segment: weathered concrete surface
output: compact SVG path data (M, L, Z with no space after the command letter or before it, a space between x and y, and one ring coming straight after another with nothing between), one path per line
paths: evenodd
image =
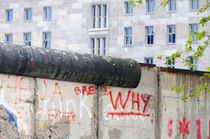
M21 137L23 136L27 138L32 137L34 133L34 103L33 105L34 97L34 89L35 91L34 84L34 79L32 78L17 76L6 75L0 74L0 104L12 115L14 115L12 119L16 119L12 121L14 121L17 128L17 131ZM16 137L17 137L15 133L14 136L11 132L11 136Z
M159 102L160 104L160 108L161 117L159 118L161 127L161 138L163 139L168 138L179 139L183 138L188 139L195 139L193 138L202 139L210 139L210 93L207 93L207 89L201 93L199 93L200 97L187 100L187 104L181 101L182 94L176 93L170 91L172 85L181 85L185 84L186 86L184 92L185 94L189 94L191 90L192 91L196 92L196 87L201 84L203 86L205 81L208 83L208 87L210 87L210 79L202 81L199 79L202 74L201 72L196 72L180 70L177 70L166 72L164 68L162 68L160 74L160 86L161 98Z
M108 57L97 56L88 54L80 54L71 52L52 49L48 49L33 47L28 47L16 45L7 45L0 42L0 73L5 73L17 75L22 75L39 78L45 78L59 80L71 81L76 82L89 83L99 85L104 85L124 87L137 87L140 81L141 76L141 72L140 65L135 61L131 59L123 59Z
M203 91L198 99L189 100L186 104L180 100L181 95L170 91L170 86L174 84L178 85L185 83L186 87L185 93L187 93L201 83L198 77L203 73L176 69L170 70L156 67L153 65L142 65L142 78L141 82L137 88L126 88L107 86L100 86L89 84L52 80L41 78L32 78L20 76L11 76L0 74L0 102L3 108L12 112L17 119L17 131L21 136L20 138L50 138L97 139L165 139L171 138L180 139L209 139L210 129L210 94ZM5 118L5 113L1 112L0 116ZM11 124L7 119L5 125ZM208 87L210 83L210 80L207 78ZM7 134L7 132L1 135ZM17 133L13 135L19 135Z
M16 120L17 118L13 113L9 111L1 105L0 106L0 138L2 139L6 139L10 138L17 137L19 136L17 125L17 120Z
M39 139L48 139L46 138L55 139L59 139L66 138L70 137L70 124L67 118L65 117L64 117L58 122L53 123L52 121L49 121L51 120L45 122L40 128L37 128L35 133L36 133L34 137L34 138Z
M142 68L142 78L139 86L135 89L131 88L127 88L125 89L117 87L106 87L102 92L101 96L102 98L100 104L100 108L103 110L100 114L101 118L100 125L101 125L100 130L104 132L100 136L101 139L129 139L127 138L138 139L138 138L145 139L149 138L151 139L155 138L155 119L156 121L155 114L156 99L157 83L157 73L156 68L150 68L146 69ZM120 97L120 96L122 96L122 102Z

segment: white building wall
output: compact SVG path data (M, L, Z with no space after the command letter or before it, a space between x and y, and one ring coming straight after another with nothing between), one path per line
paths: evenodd
M151 14L146 13L146 1L142 0L144 4L133 9L133 15L125 15L124 0L29 0L18 0L20 1L11 0L3 1L1 0L0 7L0 41L4 42L6 33L13 33L13 43L19 44L23 45L23 33L28 32L32 32L32 46L42 47L42 33L48 31L52 33L51 44L51 48L56 49L69 50L81 53L91 53L90 38L95 37L107 37L107 55L126 58L132 58L142 63L145 57L153 57L153 62L159 66L164 66L164 62L156 59L158 55L163 54L165 57L170 55L171 53L182 50L184 53L185 43L189 36L189 24L194 23L198 23L202 16L209 15L209 12L198 15L196 11L190 11L190 0L177 0L176 8L176 12L168 12L168 6L162 8L160 5L161 0L155 0L155 11ZM104 29L92 29L92 14L91 5L93 4L107 4L107 10L108 14L107 18L108 22L108 27ZM176 25L176 44L167 44L167 25ZM146 45L145 40L145 26L154 26L154 45ZM132 27L133 33L132 32L133 45L128 47L124 45L124 27ZM198 61L198 70L205 70L208 65L209 67L210 53L210 47L205 52L205 56ZM47 6L52 7L52 19L48 21L43 19L43 7ZM24 22L24 8L32 8L32 22ZM8 9L13 9L13 22L10 23L6 22L6 17L5 10ZM198 30L210 30L209 22L203 29L200 25ZM180 61L174 65L177 68L189 68L183 66ZM199 0L200 8L205 2L205 0Z

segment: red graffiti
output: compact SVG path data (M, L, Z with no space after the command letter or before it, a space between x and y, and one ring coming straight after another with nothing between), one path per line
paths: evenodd
M63 96L59 85L56 81L55 86L55 91L53 92L53 96L51 100L52 103L53 100L55 95L58 94L60 95L61 99L62 102L63 100ZM57 93L57 87L59 91Z
M134 105L136 102L138 111L140 111L140 100L139 93L137 93L137 99L135 101L135 94L136 93L132 92L132 109L134 109ZM143 111L143 113L144 113L144 112Z
M76 95L80 95L81 93L81 91L79 87L75 87L74 90L76 94Z
M74 112L64 112L60 113L62 112L58 109L49 109L48 112L48 120L56 119L60 120L62 115L67 117L68 121L70 122L71 121L75 121L75 118L76 116Z
M103 92L105 93L101 94L99 95L101 96L109 96L108 89L108 87L107 86L103 86Z
M44 79L44 84L45 90L43 94L41 90L40 91L40 100L43 101L44 101L47 93L47 88L46 81Z
M22 81L27 78L21 77L20 79L19 92L19 102L21 102L22 101L21 96L21 90L23 90L27 91L29 89L22 87Z
M196 135L197 139L201 139L201 126L200 119L197 119L196 122L196 131L197 129Z
M87 94L87 96L96 94L94 93L95 89L95 86L82 86L82 89L79 88L81 87L75 87L74 90L76 94L76 95L80 95L82 92L82 96L83 95Z
M187 121L186 123L186 118L184 115L183 119L183 123L182 121L179 121L179 125L180 125L179 129L179 133L182 134L183 138L184 139L185 137L185 133L189 135L190 134L188 126L189 126L190 122L191 121Z
M68 121L76 121L75 120L75 118L76 116L74 112L63 112L62 114L67 117ZM71 119L72 119L73 120L71 120Z
M147 95L146 100L145 99L143 94L142 93L141 97L144 103L145 104L143 109L143 113L145 113L147 106L148 106L151 95Z
M154 120L152 118L151 121L152 125L154 122Z
M151 115L147 114L137 113L131 112L109 112L106 114L114 116L114 115L118 115L125 116L123 115L131 116L129 115L143 116L147 116L147 117Z
M122 93L120 92L118 92L118 95L115 101L115 104L113 98L112 91L109 92L110 96L110 98L112 105L115 111L117 108L118 101L120 98L120 103L122 108L124 109L129 98L131 91L129 90L125 101L123 104L122 99Z
M168 135L171 139L173 133L172 124L173 126L173 121L174 120L170 119L168 125Z
M48 120L51 120L51 118L56 119L58 118L60 120L61 119L60 114L61 116L61 111L58 109L49 109L48 111ZM52 114L49 113L50 112L52 111Z
M128 90L127 96L124 97L125 98L123 102L123 98L122 93L120 92L118 92L117 96L114 102L113 98L113 94L112 91L109 91L110 99L112 106L114 110L117 110L118 106L118 103L120 103L122 109L125 109L126 106L131 94L131 90ZM141 96L143 103L144 101L143 113L126 112L110 112L106 114L111 115L130 115L134 114L132 115L145 116L149 116L149 114L144 114L149 103L150 97L150 95L147 96L147 99L144 98L143 93ZM132 92L132 105L131 109L133 110L136 103L137 104L136 107L137 105L137 110L140 111L140 94L138 93L136 93L136 96L134 92Z
M210 119L209 122L209 134L208 139L210 139Z

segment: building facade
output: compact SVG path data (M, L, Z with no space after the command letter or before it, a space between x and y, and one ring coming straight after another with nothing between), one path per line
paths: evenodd
M199 25L200 18L209 14L209 11L198 15L197 12L205 2L205 0L169 0L169 4L165 7L160 6L161 0L143 0L143 5L134 8L129 5L128 1L120 0L29 0L8 0L0 5L0 42L6 42L30 46L36 46L48 48L67 50L83 53L87 53L99 55L106 55L125 58L132 58L142 63L146 63L155 64L159 66L167 66L171 68L189 68L182 65L181 60L170 60L168 65L164 65L164 61L157 60L157 56L162 54L164 58L168 58L173 53L177 51L183 51L184 56L188 56L190 54L185 54L184 51L186 41L190 36L189 34L190 30L194 31L210 30L210 26L209 23L203 27ZM207 48L203 57L197 61L193 61L196 70L205 70L208 65L209 67L210 53L210 48ZM192 32L193 44L193 48L199 45L198 41Z

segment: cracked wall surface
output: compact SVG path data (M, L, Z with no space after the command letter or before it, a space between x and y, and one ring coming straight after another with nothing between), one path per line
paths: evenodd
M16 76L0 74L0 139L9 138L31 139L34 138L43 139L47 138L58 139L137 139L155 139L176 138L174 139L184 138L188 139L195 138L209 138L210 134L210 94L206 92L202 92L198 98L194 98L186 103L182 102L180 93L171 92L170 86L174 84L180 85L185 83L187 88L183 91L187 93L196 86L205 82L210 83L209 78L203 81L199 81L199 76L203 73L199 72L191 73L190 71L171 69L172 70L151 66L142 66L142 77L141 82L137 88L124 88L109 86L99 86L91 84L52 80L41 78L32 78L21 76Z

